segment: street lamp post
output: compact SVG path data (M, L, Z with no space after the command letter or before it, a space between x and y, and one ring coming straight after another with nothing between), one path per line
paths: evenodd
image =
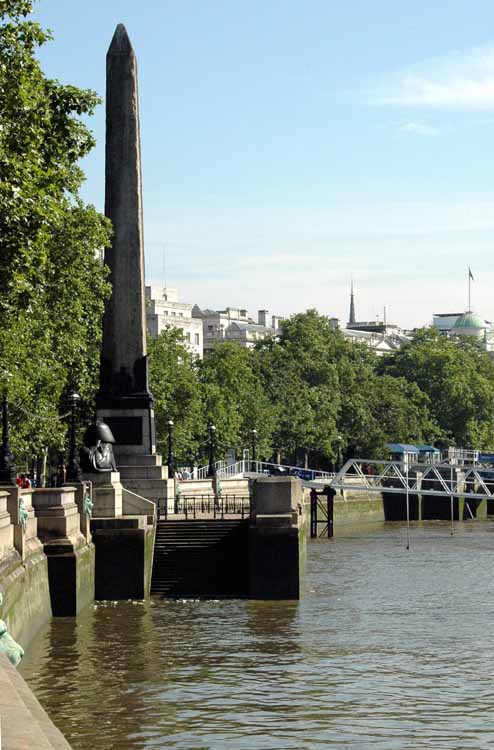
M215 425L211 423L208 424L209 444L209 456L208 469L207 476L213 478L216 476L215 455L215 442L214 440L216 429Z
M7 485L16 485L16 467L14 457L10 449L9 432L8 396L5 390L2 401L2 447L0 455L0 484Z
M81 468L78 460L76 444L77 409L77 405L80 400L80 396L74 392L69 395L69 400L71 408L70 421L69 446L69 458L65 480L66 483L73 482L80 483L82 480Z
M252 429L251 431L252 443L252 471L255 472L256 470L256 464L257 456L256 457L257 440L258 434L256 429Z
M173 478L175 469L175 462L173 454L173 434L174 422L170 418L167 422L168 436L168 454L167 458L168 474L169 478Z

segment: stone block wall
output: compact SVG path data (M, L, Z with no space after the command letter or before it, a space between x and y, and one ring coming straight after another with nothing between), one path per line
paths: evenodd
M299 599L301 592L301 581L306 558L307 528L307 517L302 482L295 477L271 477L255 480L253 493L251 523L249 534L250 597L256 599Z

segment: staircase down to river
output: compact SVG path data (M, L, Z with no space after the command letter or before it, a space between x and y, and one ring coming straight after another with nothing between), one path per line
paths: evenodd
M248 535L249 523L248 519L221 520L217 519L198 519L196 520L175 520L159 521L157 527L154 554L151 588L151 594L165 598L190 597L247 597L249 584L248 549Z

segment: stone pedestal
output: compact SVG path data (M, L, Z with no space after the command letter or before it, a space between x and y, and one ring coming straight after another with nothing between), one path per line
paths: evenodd
M34 490L32 500L37 520L39 538L44 543L54 540L67 540L76 547L86 542L80 531L80 522L78 509L75 500L76 487L67 486L58 488L40 488Z
M84 501L87 494L92 500L92 487L91 482L85 481L87 482L78 483L74 485L76 490L75 495L75 500L78 510L80 518L80 531L88 543L91 542L90 519L91 517L85 512Z
M7 492L7 508L13 527L13 539L14 547L19 553L23 561L28 557L41 551L42 547L37 534L37 520L32 505L32 498L33 488L23 489L19 487L10 485L0 486L0 492ZM21 500L28 515L25 527L25 530L20 524L20 508Z
M249 537L250 597L256 599L298 599L300 595L300 583L306 557L307 527L307 519L304 507L302 481L293 477L274 477L255 480Z
M38 534L43 545L43 549L48 559L48 569L51 605L54 616L75 616L87 604L94 600L94 545L88 544L80 529L80 515L75 501L76 487L62 487L58 488L35 489L33 493L33 503L38 523Z
M139 455L154 454L156 450L156 444L154 422L154 411L151 407L137 408L126 407L125 400L121 399L117 406L108 408L99 407L97 411L98 418L108 424L115 438L114 451L118 467L121 462L121 456L129 453Z
M93 518L112 518L122 516L122 486L119 472L105 471L83 475L83 481L90 481L92 484L92 491L93 509L92 514Z
M0 492L0 560L7 558L11 554L13 547L13 526L11 523L10 515L7 510L7 506L8 494L5 492Z

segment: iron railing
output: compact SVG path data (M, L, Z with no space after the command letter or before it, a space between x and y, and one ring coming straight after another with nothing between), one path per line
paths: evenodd
M236 516L242 519L250 517L251 509L251 497L247 494L240 495L228 494L220 497L210 493L195 495L181 495L169 501L165 500L159 503L160 510L159 515L160 520L169 520L174 518L195 519L199 517L209 517L223 519L227 516Z

